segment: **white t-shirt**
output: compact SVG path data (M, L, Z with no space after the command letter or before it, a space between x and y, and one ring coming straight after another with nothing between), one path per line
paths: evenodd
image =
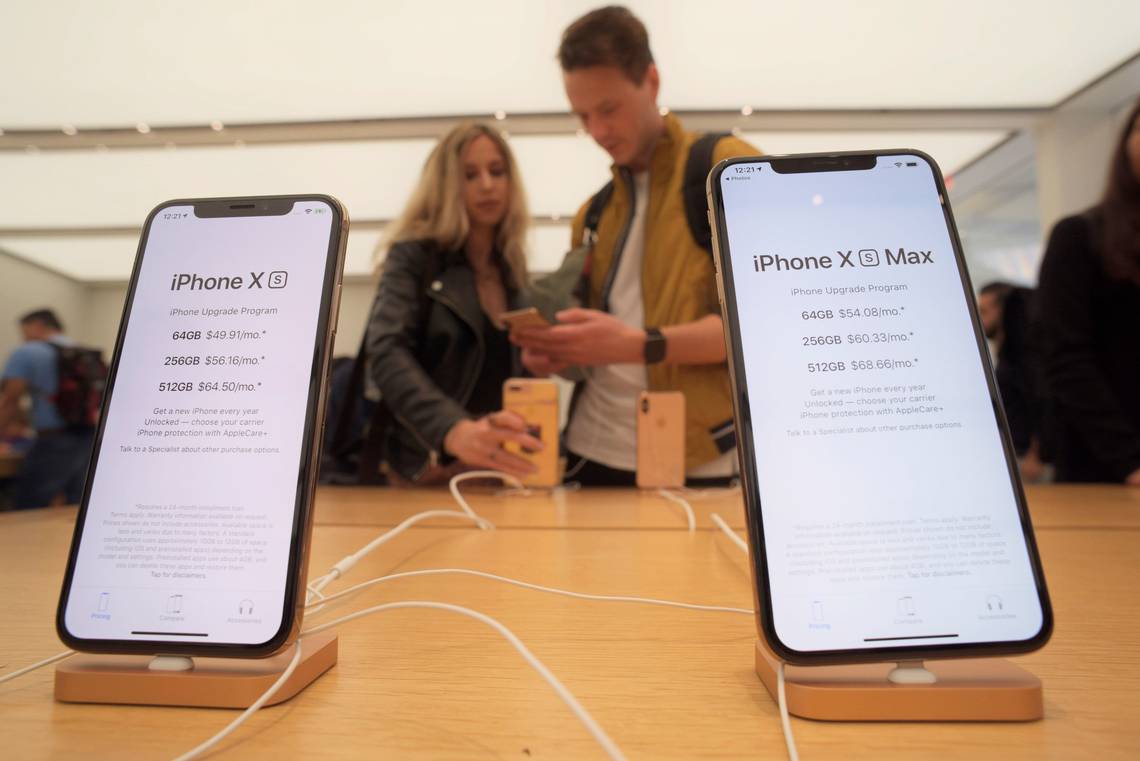
M567 431L567 446L574 453L612 468L628 471L636 471L636 405L639 394L649 388L646 366L641 363L596 366L588 369L586 381ZM644 307L642 280L646 217L649 198L649 172L634 174L634 212L617 265L609 295L609 311L624 324L644 328ZM736 471L735 451L729 451L715 460L691 470L687 475L695 477L720 477L733 475Z

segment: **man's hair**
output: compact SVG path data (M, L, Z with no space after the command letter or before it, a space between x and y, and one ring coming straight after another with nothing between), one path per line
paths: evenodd
M1011 292L1015 289L1011 283L1002 281L995 281L987 284L980 289L979 295L993 295L997 300L1000 306L1004 304Z
M613 5L593 10L576 20L564 31L558 53L559 62L564 72L596 66L612 66L618 68L635 84L642 84L649 67L654 61L649 45L648 34L644 24L625 7Z
M59 331L63 331L63 325L55 313L49 309L39 309L26 314L20 318L19 324L23 325L34 322L40 323L53 330Z

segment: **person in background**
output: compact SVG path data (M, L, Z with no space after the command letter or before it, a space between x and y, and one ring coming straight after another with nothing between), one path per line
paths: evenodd
M984 334L990 345L992 356L996 359L999 352L1002 339L1002 320L1005 301L1014 288L1013 284L1002 281L996 281L987 284L980 289L977 298L978 311Z
M582 126L613 161L613 190L599 217L586 271L583 306L557 312L558 326L512 332L512 339L523 348L523 364L537 376L576 367L586 368L586 380L578 385L566 433L568 475L584 485L617 486L635 484L636 457L635 408L641 391L682 391L686 398L686 470L691 483L727 483L736 473L735 437L723 329L710 250L697 240L689 222L684 188L690 157L701 137L685 130L677 116L663 113L657 102L660 79L644 25L626 7L610 6L589 12L565 29L558 53L567 97ZM759 153L740 138L724 136L714 142L708 167L701 167L698 220L705 217L703 179L711 165L731 157ZM582 240L590 200L577 213L572 230L572 246Z
M995 282L982 287L978 297L979 315L994 358L994 370L1015 452L1017 456L1023 480L1034 483L1045 480L1048 474L1043 445L1044 420L1038 320L1035 292L1031 289L1002 282Z
M26 396L31 398L31 422L35 432L35 441L27 453L21 469L12 486L11 504L15 510L47 506L60 499L67 504L77 503L81 496L94 438L94 427L68 425L53 400L60 386L60 363L58 347L74 346L74 342L63 333L63 324L49 308L30 312L19 320L19 324L25 343L13 351L4 368L0 393L0 430L5 430L22 416L21 401Z
M531 463L501 449L508 440L537 451L543 443L527 433L525 421L514 413L501 410L503 381L520 373L518 361L498 316L517 306L527 278L524 248L528 217L523 187L514 157L500 133L490 126L467 122L452 129L433 150L403 214L393 222L384 242L389 247L366 331L367 376L380 393L380 402L366 439L378 449L377 465L393 484L436 484L467 468L490 468L521 476L534 471Z
M1044 338L1046 395L1056 427L1053 445L1057 481L1114 482L1140 487L1140 101L1130 112L1109 168L1107 188L1099 204L1081 214L1062 219L1053 227L1042 263L1038 286Z

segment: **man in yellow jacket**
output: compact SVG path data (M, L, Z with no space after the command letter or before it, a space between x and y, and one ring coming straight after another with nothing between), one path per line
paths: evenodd
M513 332L512 339L523 348L523 363L537 376L576 366L588 367L587 380L579 387L567 432L568 472L585 485L633 485L636 467L635 408L640 391L682 391L686 398L686 471L691 483L727 481L736 473L735 438L722 323L711 255L695 238L686 211L683 189L690 150L700 136L685 131L676 116L663 114L657 103L660 81L644 25L625 8L612 6L590 12L566 28L558 53L568 99L585 130L613 159L613 190L598 218L585 272L584 306L559 312L557 327ZM710 163L758 152L744 141L726 135L715 142ZM573 227L573 246L582 241L589 201L578 212Z

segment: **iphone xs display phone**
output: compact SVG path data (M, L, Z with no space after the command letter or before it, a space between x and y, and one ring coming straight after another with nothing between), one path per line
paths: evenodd
M1053 625L1050 603L1010 440L942 177L934 161L917 150L732 159L716 166L707 180L746 504L759 629L776 655L793 664L814 664L1012 654L1030 652L1046 643Z
M638 400L636 424L636 484L642 488L679 488L685 485L685 398L683 392L641 392Z
M514 412L526 421L529 433L543 443L543 449L539 451L530 450L512 442L504 443L506 450L528 460L536 466L537 472L520 479L524 485L551 488L557 485L561 479L559 464L559 399L558 386L554 381L543 379L512 378L503 383L503 409Z
M295 638L300 628L328 370L338 308L348 221L344 208L331 197L315 195L167 201L151 212L143 228L128 291L58 607L57 630L67 646L82 651L252 657L273 654Z

